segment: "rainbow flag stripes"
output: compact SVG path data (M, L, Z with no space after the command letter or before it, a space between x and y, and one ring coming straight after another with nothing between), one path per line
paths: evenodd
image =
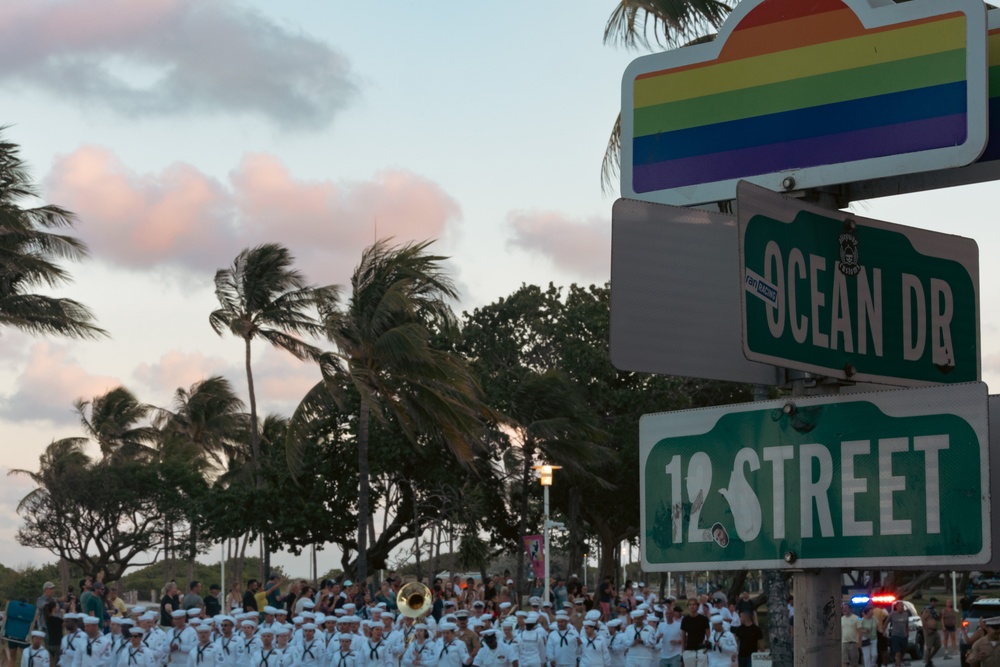
M899 7L919 6L912 19L867 28L864 13L874 16L886 9L869 7L867 0L744 0L721 30L716 43L689 47L637 60L626 75L623 105L624 125L623 175L628 169L630 196L723 182L734 182L780 172L791 173L805 186L812 170L853 163L869 164L858 176L869 178L927 169L900 156L964 148L959 165L976 160L985 145L985 12L971 16L966 2L933 3L938 15L927 15L929 3L913 2L892 7L900 17ZM967 48L971 20L981 20L982 82L969 81L977 56ZM843 183L845 175L828 169L814 180ZM683 52L697 50L700 55L713 51L715 58L689 62L697 57ZM983 130L970 132L970 118L982 118Z

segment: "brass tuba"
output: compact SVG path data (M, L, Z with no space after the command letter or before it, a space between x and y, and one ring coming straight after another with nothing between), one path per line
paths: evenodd
M430 610L432 605L432 594L430 589L421 583L417 582L411 582L402 587L397 595L397 606L401 614L408 617L415 618L422 616Z

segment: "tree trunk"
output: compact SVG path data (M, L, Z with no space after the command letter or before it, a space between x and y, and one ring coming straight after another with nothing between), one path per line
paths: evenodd
M764 570L764 577L768 608L768 635L773 667L792 667L793 662L792 637L787 604L788 593L787 580L782 572L774 570Z
M527 528L529 501L530 477L533 462L534 444L532 437L528 436L525 441L523 454L522 479L522 493L518 534L519 542L516 547L517 552L515 588L516 586L515 608L519 608L523 591L527 590L525 576L525 549L523 540L527 533Z
M441 523L439 522L432 529L432 534L434 542L433 547L435 551L434 553L433 566L431 575L432 579L441 571L441 546L442 542L441 529Z
M252 468L256 487L259 491L265 487L260 471L261 462L260 439L256 399L251 364L251 338L245 338L245 363L248 386L251 426L251 446ZM261 565L260 580L265 581L269 575L270 565L270 554L263 533L261 533Z
M359 471L358 525L358 553L356 575L356 579L360 584L364 585L367 578L367 530L369 522L369 478L370 474L368 453L370 408L366 398L362 395L359 418L358 441Z
M423 577L422 568L420 537L420 532L419 511L415 511L413 521L414 545L416 564L416 573L417 581L422 581Z
M729 589L727 593L729 602L735 602L745 587L748 574L748 570L744 569L736 572Z
M580 491L574 486L568 494L567 528L569 533L569 539L566 570L562 575L567 576L574 573L579 575L582 582L585 578L581 569L585 566L583 557L585 540L581 534L583 530L580 519Z
M69 563L66 559L61 557L59 561L59 570L61 591L66 592L70 584L70 574Z

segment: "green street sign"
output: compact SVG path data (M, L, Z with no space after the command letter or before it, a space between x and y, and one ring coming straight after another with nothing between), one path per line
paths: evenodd
M812 206L741 181L738 187L738 215L741 277L743 288L743 343L746 359L848 380L914 386L980 380L978 248L974 240L902 226Z
M641 538L644 570L651 571L797 567L879 567L947 565L954 568L988 562L991 554L989 491L987 388L982 382L879 392L789 399L647 415L640 420Z

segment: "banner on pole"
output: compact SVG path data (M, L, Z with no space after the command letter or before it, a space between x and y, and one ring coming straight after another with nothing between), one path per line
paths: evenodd
M527 551L534 578L544 578L544 539L542 535L528 535L523 538L524 545Z

